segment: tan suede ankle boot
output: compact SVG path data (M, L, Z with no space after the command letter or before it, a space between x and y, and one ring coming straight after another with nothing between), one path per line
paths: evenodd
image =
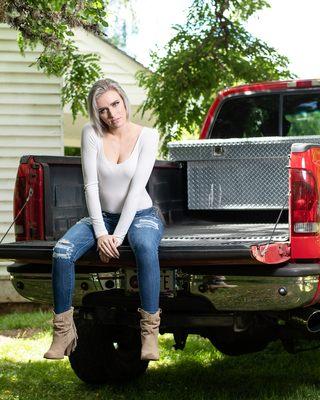
M73 318L73 312L74 308L72 306L70 309L62 313L56 314L53 312L54 316L53 323L53 340L51 345L48 351L44 354L44 358L51 359L63 359L65 355L69 356L72 351L76 348L78 338Z
M141 315L140 325L141 331L141 341L142 345L141 352L141 360L153 360L155 361L159 359L158 339L160 320L161 308L155 314L151 314L147 312L140 308L138 308L138 311Z

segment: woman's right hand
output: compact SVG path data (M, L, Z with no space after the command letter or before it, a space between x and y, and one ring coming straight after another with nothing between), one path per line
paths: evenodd
M107 255L106 256L115 258L119 258L120 254L117 248L117 238L113 235L104 235L97 238L97 249Z

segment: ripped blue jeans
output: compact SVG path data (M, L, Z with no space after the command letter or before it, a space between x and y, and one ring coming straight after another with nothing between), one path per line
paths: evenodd
M134 253L138 272L138 279L141 307L146 311L150 313L156 313L159 307L160 275L158 249L164 230L164 226L160 212L156 206L137 211L128 231L127 236L130 246ZM97 257L99 257L96 247L97 243L91 222L90 217L84 217L69 229L57 242L53 249L52 264L52 280L54 307L54 312L57 314L69 310L71 306L75 283L75 262L85 253L90 249L94 247L97 252ZM102 211L102 214L107 231L112 235L121 214L110 213Z

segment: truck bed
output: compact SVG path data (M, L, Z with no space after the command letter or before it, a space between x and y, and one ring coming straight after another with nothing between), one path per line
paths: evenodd
M251 210L247 209L235 210L188 210L187 175L186 164L166 161L157 161L148 183L147 188L154 205L160 209L166 223L164 234L159 249L160 267L165 268L209 267L218 266L258 265L264 266L251 256L250 246L268 243L270 241L285 242L289 239L288 216L287 210ZM44 221L44 240L22 240L12 243L0 244L0 258L16 260L16 264L34 266L40 273L51 268L52 249L57 241L75 222L88 215L84 196L80 157L32 156L33 160L43 167L44 181L43 202L45 206ZM79 259L75 265L83 271L89 268L93 271L108 270L126 266L135 266L135 257L126 239L120 249L120 259L111 259L109 263L103 265L94 247ZM29 163L30 156L23 156L20 163ZM275 222L281 217L274 233ZM25 231L30 230L30 225L25 225Z
M235 224L216 222L204 219L186 218L166 226L159 250L159 256L161 267L170 267L221 264L225 265L244 264L261 264L251 257L250 245L265 244L271 241L284 242L289 240L288 224L278 224L273 234L274 225L270 223L241 223ZM56 241L47 241L37 240L0 244L0 255L22 263L32 263L51 264L51 254ZM77 261L76 265L102 266L107 268L118 266L124 261L134 267L134 255L126 240L120 248L120 260L113 259L107 264L102 264L94 249L90 250Z

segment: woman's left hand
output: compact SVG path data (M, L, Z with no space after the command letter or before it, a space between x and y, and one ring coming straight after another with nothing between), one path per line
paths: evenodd
M100 258L103 263L108 263L110 261L110 257L109 257L104 253L100 250L99 249L99 254Z

